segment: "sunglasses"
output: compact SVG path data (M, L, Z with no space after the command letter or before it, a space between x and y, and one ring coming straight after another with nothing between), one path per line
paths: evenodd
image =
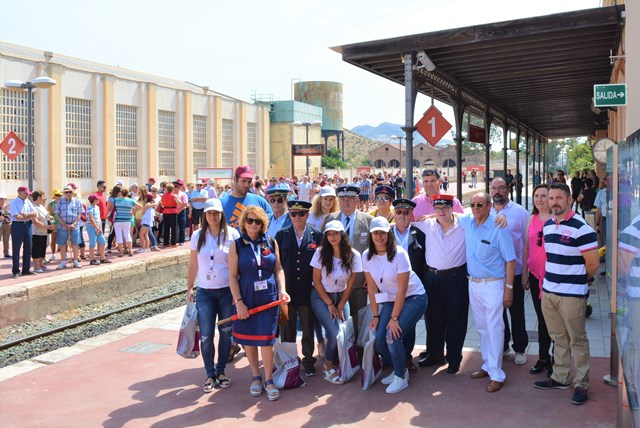
M259 219L256 219L247 217L246 219L246 223L250 225L254 224L254 223L259 226L261 226L263 223L263 221Z
M284 198L280 197L278 198L271 198L269 199L270 203L275 203L282 204L284 202Z
M412 214L411 210L395 210L395 215L406 216L410 215Z
M470 203L470 206L472 209L477 207L478 208L483 208L485 204L483 203Z
M290 211L289 214L290 214L292 218L299 217L303 217L309 212L307 211Z
M74 192L70 191L66 191L62 193L66 194L71 194Z
M542 245L542 241L543 233L544 232L540 231L538 232L537 233L537 238L538 238L536 242L537 246L541 247Z
M390 201L390 198L386 196L377 196L376 199L377 202L386 201Z

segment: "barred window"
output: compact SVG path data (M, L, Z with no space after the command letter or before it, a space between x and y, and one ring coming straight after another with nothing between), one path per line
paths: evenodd
M82 99L67 97L65 105L66 159L66 168L68 178L92 178L92 157L91 100Z
M159 175L164 176L175 176L175 112L159 110L158 113L158 143Z
M257 167L257 128L255 123L250 123L250 121L247 125L247 164L255 168Z
M221 167L229 167L233 168L234 166L233 154L234 126L233 120L222 119L222 163Z
M27 108L28 100L27 92L21 91L11 90L4 88L0 88L0 128L3 138L11 131L15 132L25 144L28 144L27 122L28 112ZM0 154L0 180L28 180L28 149L26 146L18 157L13 161L3 154ZM34 164L37 163L35 152L35 145L38 143L34 141ZM34 106L32 102L31 111L33 112ZM32 132L34 132L34 126L32 122ZM35 173L36 169L34 167L34 178L36 178Z
M193 115L193 167L196 172L197 168L206 167L206 148L207 126L207 116Z
M138 177L138 158L137 129L137 106L119 105L116 105L116 176L121 177Z

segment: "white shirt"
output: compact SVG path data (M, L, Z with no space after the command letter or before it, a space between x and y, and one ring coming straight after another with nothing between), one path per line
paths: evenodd
M352 272L348 272L343 269L341 260L339 258L333 257L333 269L331 274L327 275L326 270L321 264L320 249L319 247L315 252L310 265L314 268L321 269L321 281L324 288L328 293L342 292L346 289L348 280L351 273L358 273L363 271L362 266L362 261L360 253L356 250L352 248L353 258Z
M395 301L398 290L398 274L409 272L410 275L406 297L425 294L425 290L423 285L417 275L412 271L409 257L407 252L402 247L396 246L397 253L392 262L389 262L386 254L382 255L375 255L368 261L368 249L363 252L362 257L363 272L369 272L381 292L386 292L388 296L388 302Z
M209 233L208 229L200 229L194 232L190 241L190 250L196 251L200 234L204 231L207 235L205 243L197 254L198 264L197 283L199 288L214 289L220 289L229 287L229 276L228 261L229 247L234 240L240 237L239 233L235 228L227 227L227 232L226 239L218 245L218 237L214 237Z
M607 210L607 199L606 188L604 188L599 190L596 196L594 203L595 208L600 208L601 210L602 217L606 218Z
M310 193L313 186L310 182L305 183L303 182L298 184L299 198L299 200L310 202Z
M309 225L315 227L320 230L322 230L322 227L324 223L325 218L329 215L328 214L324 215L321 215L317 217L314 214L310 213L306 223Z
M501 214L505 216L508 223L507 227L511 234L513 239L514 248L516 253L516 275L522 274L522 263L524 244L524 236L527 232L527 228L529 217L529 213L520 205L510 200L498 213L493 205L491 209L491 214L497 216Z
M461 266L466 263L466 251L464 230L461 226L457 217L454 217L454 224L445 234L440 224L438 223L436 218L430 218L425 221L412 223L412 225L421 230L425 235L425 258L427 265L431 268L439 270L445 270Z

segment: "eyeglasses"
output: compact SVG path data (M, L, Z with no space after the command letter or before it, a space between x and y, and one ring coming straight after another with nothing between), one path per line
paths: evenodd
M473 209L474 208L483 208L485 204L483 203L470 203L470 207Z
M395 210L395 215L406 216L410 215L412 214L412 210L408 210L409 209L405 210Z
M278 198L270 198L269 200L271 204L275 203L282 204L284 202L284 198L280 197Z
M156 193L159 191L155 190L151 190L152 193Z
M246 223L250 225L254 224L254 223L259 226L261 226L263 223L263 221L259 219L256 219L247 217L246 219Z
M390 198L386 196L377 196L376 199L377 202L386 201L390 201Z
M492 185L491 190L496 191L503 191L508 189L508 187L506 186L499 186L495 187L493 186Z
M200 187L204 185L201 184L196 184L196 187Z
M540 248L542 245L542 241L543 233L544 232L541 231L537 232L537 238L538 238L536 243Z
M450 206L448 205L434 205L434 209L435 211L439 211L443 212L447 210ZM482 205L481 203L480 205Z
M66 191L62 193L66 194L71 194L74 192L70 191Z
M290 211L289 214L290 214L292 218L299 217L303 217L309 212L307 211Z

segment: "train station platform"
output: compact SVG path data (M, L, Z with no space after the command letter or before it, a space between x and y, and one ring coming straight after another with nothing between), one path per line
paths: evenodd
M470 322L460 373L454 375L446 374L446 367L419 368L410 378L410 387L397 394L386 394L379 381L368 391L361 391L359 376L343 386L329 384L319 376L305 379L308 385L299 389L282 391L279 402L269 402L264 394L256 399L248 394L251 372L242 351L225 372L232 380L231 388L206 394L201 391L205 376L201 358L186 360L175 354L179 326L184 308L180 308L54 352L0 370L0 404L3 427L57 427L80 426L125 427L162 427L193 426L246 427L262 425L293 427L364 426L370 427L407 426L434 427L511 427L519 425L529 427L612 427L616 419L617 389L603 383L602 377L609 373L609 360L604 343L608 313L606 303L606 286L600 277L595 295L590 298L595 313L586 321L591 344L591 383L588 402L582 406L571 405L572 390L543 391L533 388L533 381L544 379L544 375L529 375L529 369L537 359L537 344L534 340L528 349L529 362L519 367L513 363L513 353L504 357L503 366L508 377L503 389L493 394L485 392L486 380L472 380L470 374L481 366L481 358L474 338L475 328ZM529 316L535 316L528 296L527 311L527 329L536 329ZM418 335L414 358L424 347L424 330ZM421 320L417 327L424 329Z

